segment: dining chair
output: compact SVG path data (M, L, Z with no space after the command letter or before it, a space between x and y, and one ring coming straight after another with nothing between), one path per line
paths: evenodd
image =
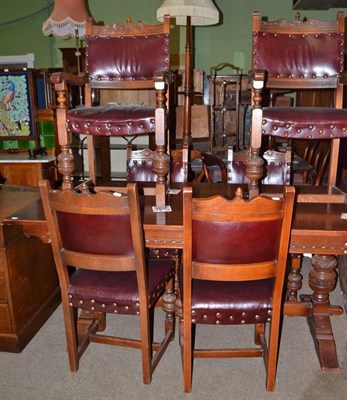
M88 177L96 184L100 174L96 161L96 138L103 139L101 145L109 138L123 138L129 148L136 137L147 136L150 142L156 142L154 162L157 166L158 182L164 184L169 170L169 161L167 153L168 139L168 89L173 81L173 74L170 70L170 17L166 16L161 24L132 23L129 17L124 25L116 23L104 25L95 25L91 19L86 20L86 73L75 76L65 72L52 74L51 80L58 95L57 124L58 136L61 153L58 157L58 168L63 177L63 188L72 188L71 178L74 168L74 161L70 151L71 147L71 135L86 135L88 152ZM84 85L84 105L67 110L67 96L69 85ZM102 148L98 154L105 158L101 163L101 169L106 164L110 164L109 153ZM111 179L110 170L106 179Z
M174 315L174 305L176 297L173 291L175 263L169 259L145 260L144 242L137 189L136 184L129 184L120 192L105 192L91 193L86 184L81 186L79 192L73 189L51 190L48 180L42 180L39 185L61 291L68 354L71 371L78 371L81 356L91 342L140 349L142 356L143 383L150 384L153 372L170 342L174 337L175 320ZM131 315L139 320L139 339L101 334L106 326L106 314L112 314L115 319L118 314ZM163 309L166 313L164 339L160 342L153 342L153 311L160 297ZM122 360L118 359L117 363L122 364Z
M253 170L252 185L261 179L263 172L262 160L259 155L262 144L262 137L269 136L278 138L318 140L329 139L331 146L327 190L324 194L317 196L310 192L308 196L298 195L298 201L330 201L335 194L339 194L336 185L338 167L340 139L347 137L347 110L342 108L343 104L343 89L345 82L343 74L344 66L344 32L345 20L343 12L338 12L335 21L321 21L313 19L301 20L298 12L294 20L281 19L274 21L262 19L259 12L253 12L252 66L252 96L251 141ZM308 90L330 89L334 94L332 103L330 107L299 107L295 105L291 107L262 107L262 96L265 90L285 90L294 92ZM258 173L253 173L256 168Z
M290 185L292 180L292 151L290 147L286 147L284 151L266 150L262 155L265 164L264 173L261 180L261 184L284 185ZM250 149L237 151L233 151L233 149L228 149L227 176L228 183L243 184L248 184L247 169L247 160L251 157Z
M304 184L308 184L318 186L323 183L323 179L328 168L329 163L330 159L330 144L325 143L328 141L319 140L321 141L309 141L304 150L303 158L312 168L302 170L294 174L294 183Z
M179 275L183 306L183 313L180 319L180 343L182 352L184 383L184 391L189 393L192 389L193 359L198 358L263 357L266 370L266 390L274 391L275 383L283 300L283 291L295 190L293 186L284 186L284 197L272 198L259 195L251 200L244 200L242 191L239 187L234 198L230 200L218 195L208 198L194 198L192 188L185 187L183 193L183 222L184 236L183 261ZM225 348L218 345L218 328L209 348L195 348L195 332L200 324L218 325L246 325L250 324L255 326L254 339L256 346L241 348ZM267 342L265 330L267 323L270 327ZM232 330L229 326L231 342Z
M227 170L225 165L221 159L214 155L196 150L190 150L190 162L184 162L183 157L183 150L179 149L175 149L170 151L170 182L182 183L195 181L196 182L206 182L211 183L217 180L226 184L227 176ZM127 182L156 182L157 175L153 172L153 164L154 152L149 149L142 149L144 150L131 151L127 160ZM217 178L213 179L215 175Z

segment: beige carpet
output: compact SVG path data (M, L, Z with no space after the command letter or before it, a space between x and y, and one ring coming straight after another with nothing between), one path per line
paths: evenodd
M151 399L174 400L178 399L221 400L315 400L319 398L329 400L347 400L347 315L332 318L332 322L342 371L338 374L323 374L320 370L314 347L305 318L284 318L283 331L279 360L276 388L274 394L265 391L265 370L261 358L241 359L202 359L194 361L193 392L187 395L182 392L182 373L180 356L177 337L169 347L154 374L152 384L147 386L142 384L140 352L136 350L93 344L88 348L81 361L79 372L70 373L65 346L65 340L61 306L59 307L46 324L21 354L0 353L0 400L124 400ZM231 340L238 343L252 343L253 331L250 327L204 326L197 329L197 345L218 339L223 344ZM108 330L125 329L128 333L136 335L137 324L133 317L111 316L108 321ZM339 284L330 299L333 304L343 304ZM305 258L303 273L307 275L309 259ZM162 320L160 310L157 313L160 329Z

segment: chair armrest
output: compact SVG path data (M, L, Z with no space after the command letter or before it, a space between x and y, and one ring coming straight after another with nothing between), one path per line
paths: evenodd
M153 78L154 82L164 82L164 83L169 85L173 83L174 79L174 72L170 70L156 70L155 69Z
M260 89L264 87L265 80L266 76L266 73L264 69L256 69L252 70L252 88L256 89Z
M53 73L50 77L50 82L55 85L59 85L64 84L64 85L81 86L85 85L88 81L88 75L85 73L81 73L78 75L74 75L70 73L64 71L62 72L57 72Z

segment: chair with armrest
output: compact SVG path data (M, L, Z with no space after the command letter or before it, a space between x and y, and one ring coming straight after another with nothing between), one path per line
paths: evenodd
M347 136L347 110L342 109L343 91L344 27L344 12L338 12L336 20L327 22L314 20L301 21L299 12L295 20L291 21L284 19L273 21L265 21L261 19L259 13L255 12L253 16L253 48L252 55L253 59L252 100L253 107L251 121L251 155L253 164L258 163L258 178L252 178L253 189L257 186L254 182L262 177L262 161L259 156L263 136L270 136L289 139L303 139L318 140L327 139L331 141L330 161L328 177L327 193L313 196L298 195L298 201L333 201L334 193L341 197L336 186L336 180L340 139ZM334 90L334 101L331 107L262 107L262 94L265 89L287 90L326 89Z
M294 188L286 185L282 199L258 196L250 200L243 200L241 188L236 191L236 196L232 201L218 195L208 198L193 198L192 188L184 188L183 199L184 242L182 267L179 275L183 301L183 316L180 320L180 343L182 351L184 382L184 391L189 393L192 389L193 358L256 357L263 356L266 369L266 388L270 391L274 391L281 320L282 298L287 258L294 199ZM220 348L217 338L209 348L194 348L194 332L198 330L198 324L227 325L244 325L251 324L255 326L254 342L257 346L242 348ZM265 325L270 325L268 342L265 338Z
M291 148L286 147L285 151L266 150L262 155L265 164L264 173L261 182L262 184L283 185L290 185L291 181L291 176L292 154ZM242 150L235 152L229 148L228 153L227 173L228 183L243 184L248 184L248 178L246 173L247 161L250 156L250 150Z
M78 371L79 361L90 342L141 349L142 357L143 382L147 384L151 382L152 373L168 345L174 339L174 303L176 297L172 291L176 265L170 260L145 260L142 225L136 184L130 184L125 188L120 189L124 193L106 192L91 193L85 184L79 192L73 189L51 190L47 180L40 182L41 195L61 290L68 353L71 371ZM107 314L120 314L131 315L139 319L140 340L100 334L105 328ZM153 342L152 333L153 315L154 307L162 295L162 308L166 313L164 338L161 343ZM72 275L69 270L72 266L75 270ZM81 310L78 319L76 313Z
M74 169L73 158L70 153L71 135L87 135L89 177L97 185L97 171L95 151L95 141L97 137L107 138L120 137L125 139L130 147L133 139L141 135L146 135L151 138L155 137L156 151L154 159L154 170L157 174L157 183L164 185L169 171L169 159L167 153L168 142L167 137L167 92L174 76L169 69L170 47L170 17L165 17L163 23L158 24L132 23L130 17L124 25L115 23L102 26L93 24L92 20L88 20L86 24L86 75L78 77L65 73L52 74L51 80L58 95L57 121L59 142L62 152L58 158L58 167L63 176L63 188L72 188L71 176ZM67 111L66 104L67 88L69 84L85 84L85 105ZM101 98L100 105L94 106L93 101L95 97ZM137 99L146 100L146 104L140 103Z

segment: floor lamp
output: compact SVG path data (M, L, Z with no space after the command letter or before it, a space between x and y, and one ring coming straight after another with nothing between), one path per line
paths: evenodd
M76 41L76 51L75 53L77 61L77 70L79 74L81 71L81 63L80 59L81 55L80 49L81 45L80 41L85 37L85 27L86 21L90 16L85 7L85 0L55 0L54 7L52 14L43 24L42 31L45 36L49 36L52 35L60 39L67 39L73 37ZM80 104L82 104L82 93L80 89Z
M157 19L162 22L165 15L169 15L176 19L176 25L186 25L185 63L184 98L183 133L183 138L182 142L183 152L183 162L188 162L189 154L189 150L192 141L191 134L191 110L193 91L193 84L192 79L193 75L192 66L192 26L200 26L213 25L219 23L219 12L212 0L165 0L161 6L157 10Z

